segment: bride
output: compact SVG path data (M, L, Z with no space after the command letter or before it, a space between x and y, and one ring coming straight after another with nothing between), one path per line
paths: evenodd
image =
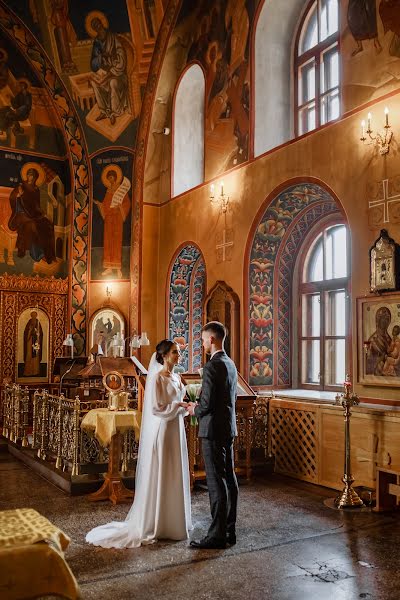
M135 485L135 493L134 502L124 522L112 522L95 528L87 534L86 541L94 545L105 547L128 548L156 542L158 538L176 540L188 539L188 531L192 529L191 516L189 471L187 448L183 417L186 411L186 403L182 401L186 391L178 374L173 373L173 368L181 358L178 345L169 340L163 340L158 344L150 362L146 383Z

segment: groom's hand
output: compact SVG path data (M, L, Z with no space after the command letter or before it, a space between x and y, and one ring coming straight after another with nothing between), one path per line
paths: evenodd
M187 410L192 417L194 415L194 411L196 404L192 402L189 402L187 405Z

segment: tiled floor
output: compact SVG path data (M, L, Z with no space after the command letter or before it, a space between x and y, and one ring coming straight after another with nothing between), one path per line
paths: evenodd
M241 486L237 545L224 551L196 551L189 548L187 542L171 543L164 542L138 549L122 550L107 550L87 545L84 540L86 532L94 526L112 520L123 520L130 505L113 506L109 503L90 504L84 497L69 497L6 453L0 455L0 510L30 506L42 513L66 532L72 539L66 557L80 585L83 599L109 600L138 599L157 599L268 600L396 600L400 599L400 528L399 515L378 515L370 512L344 513L327 508L322 501L333 494L328 490L271 475L267 478L257 480L252 486ZM208 493L200 489L193 494L194 537L199 537L206 529L209 517Z

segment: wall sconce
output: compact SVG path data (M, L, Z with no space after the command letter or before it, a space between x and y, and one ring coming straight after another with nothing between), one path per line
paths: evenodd
M389 115L389 110L386 106L384 110L385 118L385 123L383 132L377 132L374 136L371 126L372 117L371 113L368 113L367 118L367 128L365 131L365 119L361 123L361 136L360 141L369 145L373 144L378 147L380 155L384 155L388 153L390 145L393 135L389 122L388 113Z
M211 184L210 189L210 196L209 196L211 203L220 204L221 212L226 214L229 203L229 196L227 196L224 192L224 183L225 182L221 181L220 186L220 192L219 196L215 196L215 188L214 184Z
M63 346L70 347L71 354L71 358L73 358L74 354L74 344L73 337L71 333L69 333L63 342Z
M132 337L129 345L131 350L131 354L132 354L134 350L138 349L142 346L146 346L150 345L150 341L147 336L147 332L143 331L140 337L136 334L135 333Z
M106 289L106 302L108 305L111 301L112 292L112 288L111 284L107 284Z

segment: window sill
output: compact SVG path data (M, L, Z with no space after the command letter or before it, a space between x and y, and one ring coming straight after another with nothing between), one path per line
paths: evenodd
M337 392L332 392L320 391L304 389L285 389L281 390L273 390L274 397L285 398L289 398L309 400L317 401L334 402ZM257 395L264 396L271 396L271 391L260 391Z

